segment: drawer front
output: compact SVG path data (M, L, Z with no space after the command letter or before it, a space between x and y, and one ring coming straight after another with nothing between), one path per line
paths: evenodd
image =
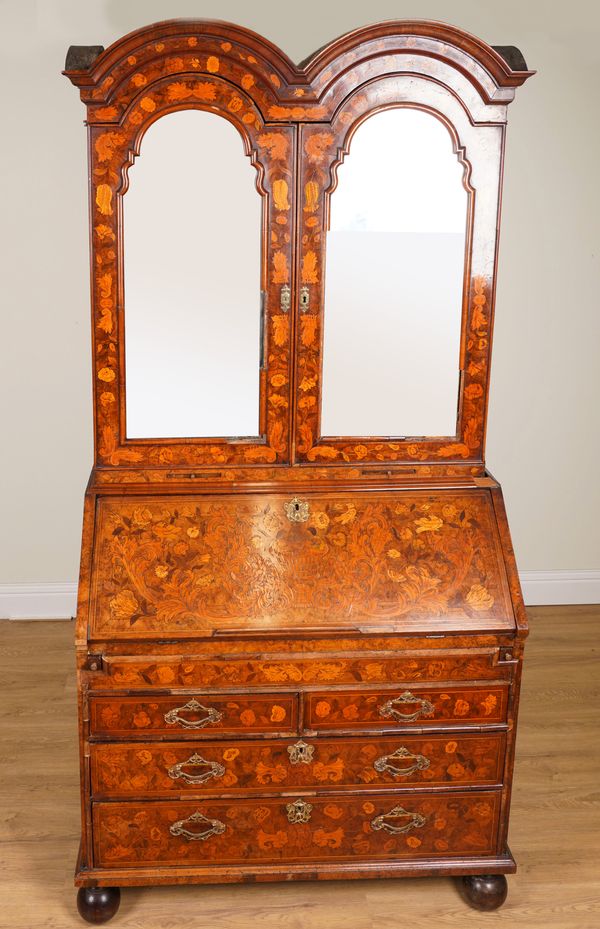
M373 685L397 681L409 685L413 682L495 680L509 678L512 673L512 666L500 666L496 663L497 651L491 648L484 650L463 649L454 654L397 652L394 656L374 654L348 657L329 656L268 658L251 656L240 659L233 656L223 660L190 657L180 658L166 656L123 660L119 655L106 659L107 674L100 674L94 684L95 688L152 686L187 689L279 686L285 687L337 685L361 683Z
M287 734L297 732L298 718L297 696L292 694L252 695L233 695L229 694L191 695L187 694L157 699L132 697L97 697L90 700L90 727L92 736L129 737L137 735L145 739L154 736L174 736L187 739L215 738L215 734L268 733Z
M371 728L396 729L414 726L452 726L476 723L498 724L506 721L508 689L505 685L476 687L430 687L409 690L401 687L396 691L342 691L312 692L305 695L305 728L312 730L351 730Z
M278 799L177 801L149 803L96 803L93 807L95 866L104 868L215 863L226 864L257 862L340 860L359 857L373 860L391 858L417 859L492 854L496 849L501 791L473 791L444 794L398 794L316 797L293 796Z
M297 509L290 494L246 494L125 498L117 495L99 499L91 579L92 607L90 620L92 639L115 639L210 635L216 630L328 627L341 629L374 627L405 631L430 629L464 631L515 629L491 494L483 488L433 494L416 490L339 494L303 493Z
M117 798L161 797L167 795L258 791L269 792L302 788L331 789L362 787L381 788L393 786L495 786L502 782L505 747L505 734L497 732L488 735L461 734L451 739L441 735L431 737L280 740L193 743L97 744L91 746L92 791L96 797Z

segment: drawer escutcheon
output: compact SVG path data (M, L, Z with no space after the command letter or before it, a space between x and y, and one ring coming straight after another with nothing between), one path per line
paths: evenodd
M286 809L288 821L292 824L303 823L308 823L310 820L313 807L310 803L307 803L301 799L299 799L294 802L286 805Z
M314 746L308 744L301 740L292 745L288 746L287 750L290 762L292 765L303 764L309 764L313 761L314 753Z

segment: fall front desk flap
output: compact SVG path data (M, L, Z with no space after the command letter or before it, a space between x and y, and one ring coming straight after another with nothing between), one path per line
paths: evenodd
M329 629L410 631L505 630L515 626L491 497L485 489L431 494L424 491L289 496L265 494L225 496L108 497L97 499L98 519L92 569L90 637L121 638L210 635L216 632Z

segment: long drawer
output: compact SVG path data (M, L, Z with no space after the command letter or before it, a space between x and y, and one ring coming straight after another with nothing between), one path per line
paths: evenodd
M502 782L505 747L504 732L484 734L462 733L451 738L445 735L393 738L346 738L342 739L241 741L95 744L91 746L92 791L96 798L156 798L176 794L197 794L259 791L270 792L307 788L326 790L357 787L381 790L391 786L496 786Z
M217 863L340 860L359 856L363 859L409 858L413 859L493 854L496 850L501 791L472 791L441 794L427 793L314 797L309 795L272 799L94 803L93 809L94 854L96 866L106 868Z
M427 725L436 727L461 726L476 724L500 724L506 721L508 698L508 689L506 685L498 685L449 687L436 685L415 689L364 691L334 691L310 692L305 695L304 729L317 731L326 730L395 729Z
M464 648L450 654L441 654L440 650L416 653L399 649L385 654L353 654L343 657L331 655L320 656L254 655L216 658L191 654L184 657L168 655L109 656L104 659L105 671L94 679L95 689L146 687L193 689L283 687L316 687L361 684L375 686L395 681L406 686L431 681L484 681L511 680L512 666L497 664L498 650L493 648L470 649Z
M295 734L298 724L298 699L296 694L237 694L181 695L168 697L106 696L91 698L90 703L90 732L92 736L112 738L141 736L145 739L154 737L201 738L214 738L215 734L232 735L260 733Z

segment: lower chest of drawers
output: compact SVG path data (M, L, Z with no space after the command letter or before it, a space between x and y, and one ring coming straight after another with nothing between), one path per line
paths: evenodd
M419 683L374 689L359 688L257 693L198 692L181 694L96 695L90 699L90 791L93 858L96 868L223 864L315 861L329 859L404 859L497 854L507 742L507 726L510 686L507 680Z

